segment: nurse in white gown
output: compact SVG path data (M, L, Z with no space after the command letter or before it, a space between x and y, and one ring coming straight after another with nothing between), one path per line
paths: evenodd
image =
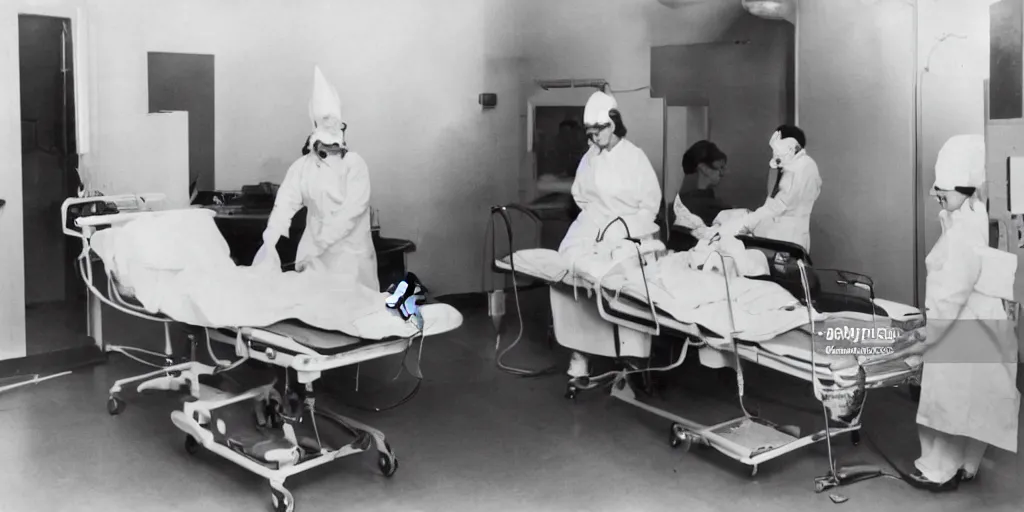
M303 150L303 155L290 166L277 193L274 207L263 235L264 245L257 254L252 265L278 272L281 264L276 248L279 238L288 236L292 218L304 205L307 209L306 226L297 248L296 270L300 272L325 272L354 280L376 292L380 292L376 255L372 239L369 204L371 195L368 165L360 155L348 149L345 133L347 126L342 120L341 106L338 94L317 67L314 71L314 89L308 108L313 130Z
M580 162L571 191L574 199L581 212L570 227L559 248L559 253L571 261L594 250L600 233L604 232L604 240L623 239L628 235L636 239L652 239L659 231L656 219L662 200L662 193L657 176L650 162L642 150L625 138L627 131L614 99L603 92L595 92L585 106L584 119L590 147ZM593 298L581 296L577 302L572 291L551 289L551 304L555 335L560 344L575 351L567 374L575 381L589 375L587 354L611 357L647 358L650 352L650 336L627 328L617 328L600 317Z
M1016 387L1017 356L1018 352L1016 337L1009 326L1003 300L1012 300L1016 256L988 247L989 223L986 204L976 195L985 184L986 168L985 142L981 135L962 135L951 138L940 151L935 169L936 179L933 192L942 206L939 217L942 233L926 259L926 341L929 347L925 354L917 419L921 449L910 483L935 491L955 489L960 482L974 478L989 446L1013 452L1017 451L1020 394Z

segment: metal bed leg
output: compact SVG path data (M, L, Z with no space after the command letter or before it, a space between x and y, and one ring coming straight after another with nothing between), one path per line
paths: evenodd
M191 360L174 365L173 352L169 324L165 322L164 326L165 342L165 366L157 370L143 374L115 381L109 392L110 396L108 400L108 413L112 415L119 415L127 405L120 397L120 393L126 385L142 381L137 388L138 393L154 390L159 391L178 391L187 386L190 396L199 399L201 390L199 379L200 375L213 375L214 367L200 363L196 358L196 341L194 336L190 335L191 351ZM135 351L151 354L147 351L126 347L113 346L107 347L107 351L121 353L131 358L137 359L129 353Z

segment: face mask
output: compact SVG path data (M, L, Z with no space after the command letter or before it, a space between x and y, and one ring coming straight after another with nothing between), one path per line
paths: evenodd
M769 165L773 168L779 168L784 167L790 163L795 157L797 153L797 149L799 145L793 137L781 139L781 133L777 131L773 135L769 143L773 153L773 157Z
M325 126L318 123L314 131L311 135L302 153L307 154L310 150L314 151L319 158L325 159L329 156L337 156L344 158L347 152L347 144L345 138L346 124L342 122L330 123Z

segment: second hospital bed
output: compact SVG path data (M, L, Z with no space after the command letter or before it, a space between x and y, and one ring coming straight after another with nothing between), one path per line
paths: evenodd
M80 239L83 246L77 265L96 309L101 303L124 313L164 324L165 346L163 354L132 347L103 345L105 353L116 352L157 369L148 373L116 381L111 388L107 411L115 416L124 410L123 387L140 382L138 390L186 391L188 395L182 409L171 412L172 423L185 434L185 449L192 454L203 448L269 480L274 510L294 511L295 499L283 484L291 476L344 457L376 449L380 471L390 478L398 468L398 460L382 432L317 404L313 384L324 372L392 355L407 355L418 339L421 353L423 338L457 329L462 324L462 314L447 304L426 304L421 307L422 327L393 313L384 306L386 295L341 284L323 276L303 276L294 272L259 276L231 263L227 246L213 222L213 211L202 209L152 211L161 196L127 195L67 199L61 209L65 234ZM278 368L283 375L266 384L240 393L231 393L200 381L229 371L250 360ZM317 416L331 420L354 440L333 447L315 421ZM173 322L189 325L191 333L183 354L175 349L170 327ZM229 406L250 404L256 431L226 412ZM213 352L212 341L232 346L238 361L221 361ZM106 292L99 290L92 263L102 262L107 275ZM152 364L134 354L165 358L162 364ZM213 364L199 361L200 352L206 352ZM299 292L301 296L288 300L281 298ZM421 379L417 363L411 373Z
M493 260L493 271L513 275L513 288L517 277L575 291L581 300L594 300L602 318L617 326L679 339L682 344L678 358L662 371L680 366L691 348L696 349L702 364L713 368L730 367L736 370L743 417L712 426L705 426L640 400L626 377L637 370L618 371L591 379L611 381L611 396L672 421L669 440L673 447L693 443L707 445L751 467L755 475L759 464L797 449L848 432L856 444L866 390L913 382L919 378L923 346L915 337L901 335L922 327L925 319L917 308L874 297L873 284L868 276L837 270L811 269L808 257L796 245L751 237L738 237L747 248L763 251L770 265L770 275L755 278L737 277L726 279L722 273L682 269L682 253L664 254L661 242L638 245L633 253L597 265L566 261L555 250L527 248ZM837 426L803 435L749 414L743 406L742 361L766 367L812 383L817 398L827 405L830 418ZM769 296L768 306L752 315L743 309L744 298L759 300ZM719 300L693 301L709 295L719 295ZM646 265L637 264L638 256L648 256Z

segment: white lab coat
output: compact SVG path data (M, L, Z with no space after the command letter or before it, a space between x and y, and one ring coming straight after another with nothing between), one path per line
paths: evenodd
M357 153L349 152L341 159L331 156L322 161L313 151L297 159L289 169L277 193L275 204L267 226L276 233L287 235L293 217L303 206L307 207L306 227L297 248L296 264L306 266L302 271L329 272L336 275L347 275L376 292L380 292L376 255L372 240L370 221L370 181L367 163Z
M978 285L982 270L983 252L988 246L988 215L983 203L970 199L956 212L941 212L942 234L926 258L927 277L926 290L927 339L944 345L938 349L952 357L962 353L964 360L982 350L987 354L973 360L990 362L924 361L917 424L950 436L962 436L1013 452L1017 450L1020 395L1016 387L1017 365L998 358L1017 355L1016 339L1006 340L971 327L972 323L956 323L951 329L948 320L1007 320L1007 315L1001 299L978 292ZM962 462L951 465L933 459L965 457L945 450L924 454L917 467L923 470L922 463L944 473L940 478L949 479ZM934 433L922 433L922 445L933 445ZM975 468L980 459L980 453L976 453ZM976 448L958 449L977 452Z
M754 236L793 243L802 247L805 251L810 252L810 235L809 230L810 218L814 204L820 193L822 182L816 162L803 149L781 172L781 182L776 196L767 198L763 206L750 214L743 222L743 227L751 231Z
M605 239L621 239L627 236L621 222L609 223L622 216L634 238L651 239L660 231L656 219L662 200L662 192L655 172L644 152L630 141L622 139L611 150L600 151L593 145L581 159L572 188L572 195L581 212L570 227L559 248L559 253L570 262L582 255L593 251L598 234L607 227ZM552 314L556 338L561 345L582 353L611 357L616 356L613 326L599 316L594 299L581 296L578 303L571 290L567 292L551 288ZM624 328L619 331L621 355L629 357L648 357L650 349L650 335Z

